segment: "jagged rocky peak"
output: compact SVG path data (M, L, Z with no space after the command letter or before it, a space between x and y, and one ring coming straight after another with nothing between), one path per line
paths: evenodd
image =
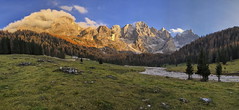
M136 35L137 33L139 37L147 36L148 37L153 37L157 36L153 33L151 31L148 25L145 23L141 21L137 22L135 24L136 31Z
M163 28L158 31L159 36L163 39L166 40L172 38L172 37L169 31L167 30L163 27Z
M130 32L134 30L134 28L132 24L126 24L123 28L123 33L125 33Z
M114 41L118 40L121 36L121 27L118 25L114 25L114 27L113 25L111 29L112 31L112 36L111 36L113 41Z
M135 25L136 29L140 29L141 27L141 29L145 28L149 28L149 26L145 23L142 21L138 21L140 22L136 22Z
M93 37L98 34L97 30L95 28L89 27L87 28L83 29L85 30L80 31L79 35L77 36L81 38L82 38L86 40L94 40Z
M99 26L97 29L98 32L101 33L111 31L107 26Z
M133 34L134 28L132 24L126 24L122 29L122 35L121 33L122 37L127 38L132 38L133 36Z
M112 28L111 28L114 33L117 33L121 32L121 27L118 25L113 25Z
M104 39L111 39L111 34L112 36L111 32L112 33L111 29L110 29L106 26L99 26L97 29L98 34L96 35L97 39L101 40Z
M174 37L174 41L177 48L178 49L184 46L185 45L190 43L195 40L199 38L200 37L196 34L192 32L194 31L191 29L189 30L187 30L183 32L178 34Z
M161 32L168 31L163 27L164 28L160 29Z

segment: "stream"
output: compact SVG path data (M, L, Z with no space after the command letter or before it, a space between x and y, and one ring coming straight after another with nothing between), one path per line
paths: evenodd
M184 79L186 80L188 77L189 76L185 73L179 72L169 72L164 69L166 68L156 67L145 67L146 71L142 72L140 72L141 74L156 75L175 78ZM231 76L221 75L221 82L239 82L239 76ZM215 75L209 75L209 80L216 81L218 80L218 77ZM202 77L196 74L194 74L193 73L192 78L200 79Z

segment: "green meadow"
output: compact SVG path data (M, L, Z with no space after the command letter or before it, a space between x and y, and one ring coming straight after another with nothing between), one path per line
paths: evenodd
M239 83L207 82L203 82L191 80L184 80L148 75L138 74L145 70L144 67L122 66L104 63L100 65L97 61L84 60L82 65L78 60L75 61L68 56L67 59L61 59L45 56L23 55L0 55L0 110L79 110L137 110L141 109L158 110L170 109L179 110L191 109L198 110L237 110L239 107ZM82 72L81 74L77 75L64 73L56 70L63 66L67 66L75 68ZM199 97L211 98L212 102L208 104L200 100ZM31 62L31 65L27 66L19 66L19 64L23 62ZM181 102L179 98L184 98L188 100L188 103ZM233 67L231 67L230 71L238 71ZM47 62L38 62L38 59L42 59ZM183 66L178 66L177 68L183 68ZM226 68L229 72L229 67ZM234 62L230 62L229 65Z

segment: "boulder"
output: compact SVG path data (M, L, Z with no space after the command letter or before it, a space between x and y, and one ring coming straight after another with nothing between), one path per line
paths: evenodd
M166 103L162 102L161 105L162 108L166 109L170 109L170 106Z
M82 73L84 71L78 71L78 69L71 67L60 67L59 70L66 73L70 74L74 74L77 75Z
M200 98L201 101L207 104L211 103L212 101L212 99L208 98Z
M189 101L185 98L179 98L179 101L183 103L188 103Z
M31 62L23 62L19 64L17 65L19 66L28 66L32 64Z
M46 61L42 59L38 59L37 62L44 62Z
M117 77L111 75L107 75L106 77L114 80L117 80Z

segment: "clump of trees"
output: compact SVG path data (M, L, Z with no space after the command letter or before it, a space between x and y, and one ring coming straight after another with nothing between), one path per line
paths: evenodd
M189 61L188 59L187 63L186 74L188 74L188 80L191 80L192 79L193 69L190 59Z
M197 70L196 74L198 74L202 76L201 82L202 81L208 81L208 77L211 73L209 69L209 66L207 57L204 51L202 50L201 50L198 60Z

